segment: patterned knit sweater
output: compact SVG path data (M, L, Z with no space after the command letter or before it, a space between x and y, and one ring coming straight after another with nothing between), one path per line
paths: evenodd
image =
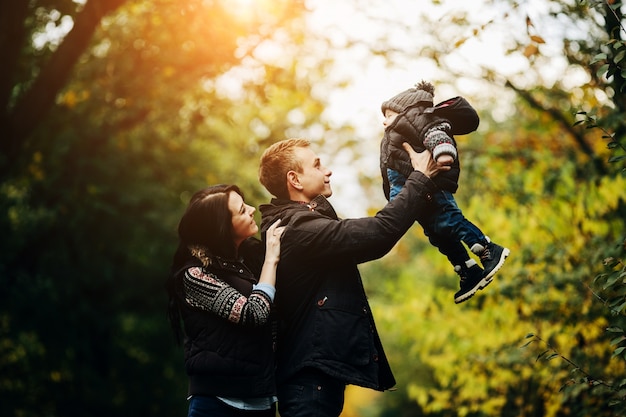
M209 311L236 324L255 326L261 326L266 324L270 315L271 305L270 297L263 290L253 290L249 297L245 296L212 273L206 271L201 267L190 267L185 273L183 280L185 300L190 306Z
M189 377L189 395L213 396L242 399L269 397L275 395L274 363L274 319L271 310L271 298L258 281L263 258L262 246L258 246L261 252L242 256L241 260L230 260L210 255L202 248L190 248L193 258L177 272L185 339L185 368Z

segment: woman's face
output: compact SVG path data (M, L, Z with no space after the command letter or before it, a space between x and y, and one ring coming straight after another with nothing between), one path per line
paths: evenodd
M257 233L258 227L254 219L253 215L256 210L255 208L244 203L243 198L236 192L232 191L229 193L228 206L231 213L233 232L236 246L238 247L241 242Z

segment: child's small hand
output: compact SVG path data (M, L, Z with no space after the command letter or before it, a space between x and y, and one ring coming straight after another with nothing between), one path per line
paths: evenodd
M442 154L436 159L437 164L444 166L449 166L453 164L454 160L454 158L450 155L446 154Z

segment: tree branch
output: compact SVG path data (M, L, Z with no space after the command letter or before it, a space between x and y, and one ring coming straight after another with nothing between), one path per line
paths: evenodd
M584 153L590 157L599 174L603 175L607 173L606 168L602 160L598 157L582 135L575 129L573 123L566 119L566 118L562 112L555 108L545 107L534 98L530 92L517 88L511 81L507 79L505 85L506 87L510 88L514 91L532 108L539 111L547 112L562 128L565 131L570 135L581 150Z
M83 10L76 16L73 29L66 36L58 48L52 55L31 86L19 99L8 116L6 130L7 134L1 146L7 161L12 161L18 154L24 141L54 104L56 96L66 83L76 63L89 44L95 31L103 17L129 0L88 0ZM5 167L1 167L4 172Z
M0 25L3 29L0 33L0 54L4 59L3 65L0 66L0 105L2 106L1 117L6 118L9 107L9 103L12 89L15 79L14 75L19 61L18 59L26 34L26 30L24 22L28 13L28 1L6 1L0 3ZM6 124L6 120L2 120L2 125Z

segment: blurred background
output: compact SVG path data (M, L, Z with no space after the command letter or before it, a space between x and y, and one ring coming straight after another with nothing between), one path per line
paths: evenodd
M286 137L307 137L332 172L333 203L342 218L372 215L385 205L378 166L378 146L383 133L380 103L423 79L435 84L435 102L462 94L482 117L478 131L458 138L463 173L457 199L466 216L513 253L492 284L463 305L452 302L459 281L443 256L430 246L418 224L386 256L361 267L377 324L399 384L386 394L349 386L343 417L432 416L626 416L626 293L625 58L623 5L618 1L550 0L431 0L19 0L0 3L0 134L0 416L186 416L186 382L181 349L175 344L166 320L164 284L177 241L176 224L193 191L213 183L236 183L245 191L247 203L258 206L271 198L257 181L258 160L265 147Z

